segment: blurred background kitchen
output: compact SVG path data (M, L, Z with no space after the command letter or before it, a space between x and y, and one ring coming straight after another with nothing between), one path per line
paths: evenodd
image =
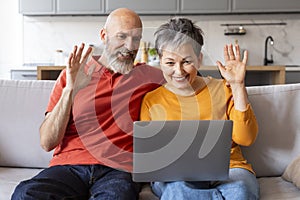
M1 2L0 13L1 36L0 61L0 79L12 79L12 71L23 70L32 70L34 78L36 66L45 66L62 65L75 44L79 45L82 42L93 46L95 55L101 53L102 45L98 34L105 21L107 14L116 7L130 7L140 13L144 27L142 40L148 49L153 47L153 34L158 26L167 21L171 16L182 16L190 18L194 21L203 29L205 38L203 66L215 66L217 60L223 61L223 45L230 43L238 43L243 50L247 49L249 53L248 66L266 66L264 62L266 58L271 61L267 66L287 66L286 72L292 73L293 81L300 81L300 41L300 0L294 0L212 0L166 0L162 1L156 0L77 0L12 0ZM269 35L272 39L266 40Z

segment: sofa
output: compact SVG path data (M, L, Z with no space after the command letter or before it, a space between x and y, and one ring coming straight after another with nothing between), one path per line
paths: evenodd
M261 200L287 199L296 200L300 200L300 171L300 130L300 84L293 84L279 85L257 86L247 87L249 98L256 115L259 126L259 134L255 143L250 147L243 147L244 155L252 164L257 176L260 186L260 192ZM53 152L47 152L43 151L39 143L39 126L44 118L44 114L50 93L54 85L55 81L37 80L0 80L0 103L1 107L0 116L0 200L8 200L17 184L21 181L30 178L47 166ZM152 193L149 185L145 185L140 194L140 199L147 200L157 199Z

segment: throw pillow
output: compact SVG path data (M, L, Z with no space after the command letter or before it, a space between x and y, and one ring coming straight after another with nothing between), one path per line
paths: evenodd
M289 164L285 170L282 176L283 179L292 183L300 189L300 156L299 156Z

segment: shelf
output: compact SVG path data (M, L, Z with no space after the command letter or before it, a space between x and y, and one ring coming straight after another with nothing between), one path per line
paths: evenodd
M37 80L56 80L62 70L65 69L65 66L37 66Z

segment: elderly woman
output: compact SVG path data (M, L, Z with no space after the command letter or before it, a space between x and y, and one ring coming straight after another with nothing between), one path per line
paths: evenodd
M251 166L245 159L242 154L240 146L249 146L255 141L258 130L256 119L248 100L244 81L245 77L246 65L248 55L246 50L241 57L239 46L226 45L224 49L225 65L218 61L217 65L224 79L216 79L209 77L196 76L202 60L201 48L203 45L203 34L201 29L194 24L191 20L184 18L174 18L167 23L160 26L155 33L155 46L160 57L160 65L167 83L151 92L147 93L143 100L140 118L144 121L149 120L184 120L197 119L201 120L222 119L233 120L232 146L231 149L229 179L225 181L209 181L187 182L183 181L167 182L156 182L152 183L152 191L163 200L168 199L211 199L246 200L259 199L259 187L253 170Z

